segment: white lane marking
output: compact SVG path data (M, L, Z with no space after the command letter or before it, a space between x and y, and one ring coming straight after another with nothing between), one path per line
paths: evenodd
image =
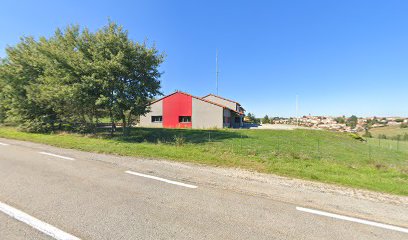
M407 228L399 227L391 225L375 222L356 218L352 217L345 216L331 213L318 210L311 209L300 207L296 207L297 210L310 213L334 218L349 221L368 225L386 229L397 231L401 232L408 233L408 229Z
M40 154L47 155L60 158L67 160L71 160L72 161L76 159L69 157L67 157L63 156L50 153L44 152L39 152Z
M166 179L154 176L144 174L131 171L125 171L125 173L138 176L143 177L160 181L168 183L185 187L189 188L193 188L194 189L199 187L197 186L196 186L179 182Z
M1 202L0 203L0 211L6 214L15 219L27 224L32 227L56 239L61 240L80 240L80 239L57 228L51 225L31 216L21 211Z
M0 141L0 145L3 146L9 146L9 144L5 143L1 143Z

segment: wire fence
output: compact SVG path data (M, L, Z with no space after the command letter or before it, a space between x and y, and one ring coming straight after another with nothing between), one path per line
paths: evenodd
M245 134L241 134L232 140L218 141L214 133L210 132L208 134L209 151L214 153L227 151L231 153L246 156L257 156L265 158L281 158L299 160L325 160L348 161L379 162L388 162L393 163L397 162L404 163L408 166L408 141L377 139L347 141L328 141L322 138L303 140L306 138L298 138L300 139L277 136L273 136L260 140L253 138L248 138Z

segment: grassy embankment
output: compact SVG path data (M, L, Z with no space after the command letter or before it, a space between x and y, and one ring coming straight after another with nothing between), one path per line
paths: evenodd
M101 133L96 136L91 136L75 134L36 134L20 132L14 128L6 127L0 127L0 137L31 141L67 148L96 152L141 157L166 159L206 164L215 166L238 167L262 172L337 184L402 195L408 195L408 144L400 143L399 149L380 146L375 141L362 142L351 137L347 134L323 131L303 130L286 131L282 130L198 130L176 129L151 129L141 128L133 129L130 137L115 136L111 138L106 134ZM177 141L173 136L178 136Z
M408 141L399 141L387 139L369 138L367 140L369 144L369 145L374 146L377 148L400 152L406 152L408 155Z
M408 128L402 128L398 125L394 126L389 126L374 128L370 129L370 131L373 137L377 138L380 134L382 135L386 135L388 139L389 138L394 137L398 135L404 135L406 132L408 135Z

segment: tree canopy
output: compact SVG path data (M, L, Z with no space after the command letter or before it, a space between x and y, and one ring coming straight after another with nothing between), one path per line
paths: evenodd
M262 123L265 124L270 123L270 120L268 115L265 115L262 120Z
M358 120L357 116L353 115L346 120L346 125L349 126L354 129L357 126Z
M92 131L101 117L109 117L112 124L119 119L123 124L125 129L130 125L135 117L147 113L149 100L160 94L160 81L161 73L158 68L164 60L164 55L153 46L131 40L123 27L110 21L107 25L93 33L86 29L81 30L79 26L70 26L63 30L57 29L51 38L41 37L37 40L31 37L24 37L17 45L6 49L7 57L0 62L0 121L16 123L28 131L45 132L67 128L78 131Z
M334 119L337 123L342 124L346 123L346 119L343 115L342 117L337 117Z
M256 119L255 114L251 113L248 113L247 116L248 121L251 123L256 123Z

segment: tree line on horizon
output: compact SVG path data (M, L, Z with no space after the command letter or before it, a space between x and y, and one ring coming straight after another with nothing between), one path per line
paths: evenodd
M122 26L110 21L107 25L95 32L75 26L69 26L63 30L57 29L50 38L41 37L37 40L32 37L22 37L19 43L6 49L6 59L0 59L0 123L16 124L26 131L35 132L51 132L57 130L65 130L81 132L94 132L101 118L108 118L112 125L113 130L115 122L120 121L126 131L137 116L144 114L148 111L147 105L152 98L161 94L160 90L161 84L159 79L162 73L158 69L164 60L164 54L159 52L154 45L149 47L146 43L139 43L130 39L126 30Z

